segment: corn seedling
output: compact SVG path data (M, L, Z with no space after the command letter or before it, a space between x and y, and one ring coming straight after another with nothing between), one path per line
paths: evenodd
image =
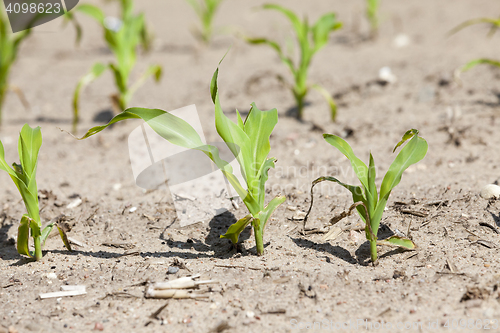
M213 20L216 13L219 7L223 0L186 0L191 7L192 7L199 19L201 28L195 32L195 36L202 40L205 44L209 44L212 38L213 34Z
M351 192L354 204L350 210L356 208L361 218L366 225L365 229L366 237L370 244L371 260L375 265L377 262L377 243L387 245L397 246L409 249L414 249L415 245L411 240L400 236L392 236L384 240L378 241L377 236L382 215L389 197L393 188L399 184L403 173L409 166L418 162L423 159L426 154L428 147L427 142L422 138L418 136L418 130L413 129L406 132L399 143L394 148L393 152L408 140L410 140L407 145L403 147L389 168L382 181L379 193L375 184L376 172L374 160L370 152L369 167L357 157L347 142L338 136L327 134L323 135L326 141L336 148L348 158L355 173L362 186L347 185L335 178L328 176L319 178L313 181L311 189L311 205L304 221L304 228L313 203L313 189L316 184L325 181L329 181L337 183ZM348 214L342 214L344 218Z
M173 144L187 148L201 151L207 155L222 172L242 199L250 213L233 224L222 237L229 239L236 245L240 233L244 230L247 225L252 224L255 235L257 253L261 256L264 252L263 239L264 229L271 215L278 206L286 200L285 196L277 196L265 206L265 184L268 178L268 172L270 168L274 168L276 159L267 157L270 151L270 136L278 120L277 110L261 111L253 103L244 123L237 110L237 123L233 123L223 112L220 104L217 81L218 75L218 67L213 76L210 87L211 96L215 106L215 118L217 131L239 163L242 174L246 182L247 189L244 188L234 174L231 165L219 157L219 150L214 146L204 144L193 127L183 120L167 112L158 109L130 108L116 116L106 125L91 128L81 139L87 138L101 131L112 124L126 119L141 118L158 134Z
M100 63L94 64L91 70L88 74L81 78L77 85L73 98L73 131L75 131L78 123L79 101L81 90L87 85L97 78L108 68L112 71L118 91L117 95L112 96L113 104L120 112L125 110L135 92L145 81L148 77L153 76L157 82L161 79L162 69L159 65L150 66L142 76L131 85L129 84L130 78L130 74L135 64L137 56L137 48L140 43L145 51L149 48L150 40L150 36L147 30L143 13L137 15L133 14L133 0L120 0L121 8L121 19L116 18L106 17L100 8L87 4L79 5L75 10L85 14L95 19L102 27L105 41L110 49L114 54L116 58L116 62L112 62L107 65ZM70 17L74 22L74 17L72 13ZM81 31L78 27L77 31Z
M14 163L12 169L5 160L4 147L0 140L0 169L6 171L14 182L20 193L28 213L22 216L18 230L17 247L18 253L32 257L39 261L42 257L42 248L55 223L51 223L42 229L42 225L39 213L38 193L36 179L36 174L38 155L42 142L42 137L40 127L32 128L26 124L23 127L20 133L18 145L20 164ZM57 225L62 239L66 247L71 251L71 248L64 231ZM29 252L29 239L30 233L34 240L34 252Z
M9 89L14 90L19 96L25 107L26 107L26 102L20 90L10 86L8 81L11 68L17 57L19 47L21 43L30 33L30 29L13 34L10 28L8 19L2 9L0 9L0 126L2 122L2 107L6 94Z
M448 34L449 35L454 34L463 29L472 25L485 23L490 25L490 29L488 33L488 37L492 37L495 33L500 27L500 19L488 18L479 18L470 20L464 22L452 29ZM477 65L484 64L494 66L500 68L500 61L486 58L481 58L470 61L455 71L455 77L458 79L461 73L471 69Z
M372 38L376 38L378 34L379 22L379 13L380 0L366 0L366 16L370 25L371 32L371 36Z
M336 117L337 107L331 95L324 88L317 84L311 85L308 84L308 71L314 54L324 47L327 44L329 35L331 32L341 28L342 24L336 20L336 15L333 13L328 13L319 18L313 26L309 25L306 17L302 22L296 14L290 10L275 4L268 4L263 6L263 9L268 9L275 10L285 15L290 21L295 32L300 55L298 62L294 62L293 57L287 55L283 52L282 48L277 42L264 38L247 38L248 42L254 44L261 44L268 45L276 51L281 60L288 68L291 72L294 78L294 82L291 86L291 90L295 98L297 109L297 118L302 119L304 105L307 94L311 87L319 91L329 104L331 115L331 119L334 121Z

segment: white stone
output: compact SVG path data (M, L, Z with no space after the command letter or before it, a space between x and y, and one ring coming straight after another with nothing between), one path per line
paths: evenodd
M80 198L78 198L66 206L67 209L72 209L77 207L81 205L82 203L82 199Z
M393 46L396 48L402 48L407 46L410 45L411 41L409 36L405 34L401 33L394 38L393 42Z
M481 189L480 196L484 199L488 200L492 199L496 199L500 198L500 186L493 184L488 184Z
M384 82L391 84L395 83L397 81L397 77L393 74L391 68L386 66L381 68L380 69L378 75L379 79Z

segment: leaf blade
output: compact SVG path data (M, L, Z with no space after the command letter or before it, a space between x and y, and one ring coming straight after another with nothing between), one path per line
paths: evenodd
M379 245L386 245L390 246L401 247L406 249L413 250L416 248L416 244L411 240L407 238L402 237L395 235L394 235L390 237L389 238L377 241L378 246Z
M230 239L233 244L237 244L239 235L246 227L246 226L252 222L253 218L251 214L249 214L235 223L230 226L224 235L221 235L220 238L223 238Z
M23 215L18 228L17 245L17 250L19 254L26 255L30 257L31 257L28 246L29 240L30 223L31 219L26 215Z

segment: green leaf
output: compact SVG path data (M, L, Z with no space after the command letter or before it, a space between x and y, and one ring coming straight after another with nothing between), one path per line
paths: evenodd
M259 204L260 208L264 206L265 192L265 183L267 182L268 178L268 172L270 168L274 168L276 159L274 158L268 158L262 165L256 177L259 181L258 190L258 196L257 200Z
M321 93L321 94L327 102L329 104L330 110L331 120L334 121L336 120L337 110L337 106L332 96L326 89L321 86L317 84L315 84L311 86Z
M0 169L8 172L19 191L22 197L28 212L28 216L36 221L39 226L41 224L39 215L38 198L36 180L36 168L38 155L42 140L40 128L31 129L26 123L21 131L19 139L18 147L21 163L20 165L14 163L16 170L12 169L5 160L4 152L4 148L0 140Z
M370 158L368 172L368 190L370 193L371 200L368 203L368 207L370 215L372 215L376 207L377 203L377 196L378 198L377 188L375 183L376 175L376 169L373 157L371 153L370 154Z
M218 75L218 67L213 75L210 88L212 99L215 105L215 114L216 128L219 135L224 141L238 161L241 169L242 174L247 184L248 191L252 196L254 198L258 196L258 181L255 177L258 170L254 172L252 142L247 134L238 125L234 123L223 113L219 98L217 81ZM260 169L260 165L256 167ZM258 211L253 213L258 213Z
M410 129L412 130L408 130L403 136L400 142L398 142L398 143L393 150L393 154L397 149L397 148L401 146L403 144L408 140L412 138L413 136L418 135L418 130L414 129Z
M229 227L225 234L220 236L220 238L226 238L231 240L233 244L237 244L239 235L245 228L248 224L252 222L253 218L251 214L249 214L235 223Z
M313 52L316 52L322 48L327 44L329 34L333 31L341 28L342 24L336 20L336 15L333 13L327 13L318 19L318 20L312 28L313 39L314 43L314 47Z
M491 18L476 18L478 19L474 19L468 20L462 23L451 30L449 31L447 35L450 36L467 27L473 25L483 23L487 23L492 25L492 29L494 27L500 27L500 20Z
M5 158L5 154L3 145L1 141L0 142L0 169L5 171L9 174L16 184L17 186L19 181L21 184L23 181L20 177L20 175L13 170L6 161Z
M76 126L78 122L79 114L79 100L81 91L89 84L103 74L107 67L107 66L101 63L97 63L93 65L93 66L90 72L84 76L79 80L73 95L73 131L76 131Z
M84 136L77 139L81 140L96 134L113 124L128 119L142 119L158 134L171 143L186 148L199 150L205 153L217 166L222 172L236 191L252 214L257 214L260 210L256 201L241 185L238 180L234 175L231 165L219 157L219 152L216 147L209 145L204 145L195 129L182 119L162 110L157 109L135 108L129 108L113 118L108 124L91 128Z
M31 219L30 220L30 224L31 236L34 238L40 237L42 233L41 234L41 229L37 222L35 220Z
M424 158L427 152L428 146L426 140L418 136L418 131L414 130L411 131L416 131L413 137L397 156L389 168L382 182L380 190L380 199L388 197L393 188L399 184L403 173L409 166L418 162ZM408 131L403 138L402 142L408 134Z
M266 160L271 148L269 140L272 132L278 121L278 113L276 109L274 109L267 111L260 111L254 103L252 103L249 113L244 123L244 131L247 135L251 144L251 158L253 162L252 169L254 169L249 172L253 172L257 181L258 181L258 173L260 173L263 165ZM258 188L259 184L253 184L251 188Z
M478 59L470 61L459 69L459 72L464 72L471 69L476 66L481 64L485 64L493 66L498 67L500 68L500 61L496 61L496 60L481 58L483 59Z
M17 250L19 254L26 255L31 257L28 246L29 240L30 223L32 220L26 215L24 215L21 220L18 229L17 246Z
M128 74L124 71L122 66L117 66L114 64L110 63L109 66L113 73L115 78L115 82L117 86L119 91L122 95L126 93L128 88L127 89Z
M351 192L353 199L354 203L362 201L367 207L368 205L367 199L364 197L362 188L358 186L349 185L344 183L340 181L334 177L328 176L320 177L312 182L311 193L312 198L313 189L315 185L321 182L325 181L329 181L334 182L342 186ZM364 223L366 221L366 212L362 206L356 206L357 210ZM312 199L311 201L311 208L312 206Z
M42 230L41 235L41 246L44 247L46 239L47 239L53 229L54 225L54 223L50 223Z
M93 5L87 4L81 4L74 9L91 17L97 21L102 25L104 22L105 16L102 10L98 7Z
M368 169L365 163L360 160L354 153L351 147L346 141L339 137L335 135L327 134L323 134L326 141L336 148L349 159L350 162L354 171L364 188L369 188L368 183Z
M274 49L278 54L279 57L284 64L288 67L292 74L295 74L296 72L293 62L290 58L284 55L280 46L276 42L269 40L265 38L245 38L248 43L257 45L262 44L267 45Z
M284 196L278 196L274 198L268 203L268 204L259 214L257 219L262 223L259 226L260 230L263 231L269 219L273 213L282 203L286 201L286 197Z
M158 65L151 65L147 70L141 77L141 78L136 81L132 87L128 90L127 94L130 98L140 86L144 84L145 80L151 76L153 76L156 82L159 82L162 76L162 67Z
M389 238L377 241L378 246L379 245L386 245L391 246L400 247L411 250L414 250L416 247L412 240L395 235L394 235L390 237Z
M40 127L32 128L27 124L25 124L22 129L20 133L20 137L18 146L18 150L22 169L26 176L31 179L35 177L36 171L37 161L40 148L42 144L42 136L41 132Z
M68 239L65 231L58 225L56 225L59 232L61 238L66 248L70 251L72 251L70 243Z
M305 31L304 26L304 25L296 15L290 10L278 5L274 4L267 4L263 6L263 9L269 9L278 11L285 15L289 20L291 22L294 29L297 35L299 40L303 40L307 37L306 35L307 31Z

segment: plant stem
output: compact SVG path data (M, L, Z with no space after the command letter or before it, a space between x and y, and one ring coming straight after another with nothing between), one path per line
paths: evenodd
M306 93L297 93L294 89L293 93L296 100L297 106L297 119L301 120L302 118L304 106L304 101Z
M7 85L4 83L0 83L0 127L2 124L2 110L3 104L7 89Z
M371 259L374 265L378 264L377 263L377 245L376 240L370 240L370 245Z
M256 244L257 254L258 256L262 256L264 254L263 237L263 230L259 230L259 228L258 227L254 227L254 231Z
M35 237L34 237L35 255L35 260L38 261L42 259L41 241L41 237L39 236Z

